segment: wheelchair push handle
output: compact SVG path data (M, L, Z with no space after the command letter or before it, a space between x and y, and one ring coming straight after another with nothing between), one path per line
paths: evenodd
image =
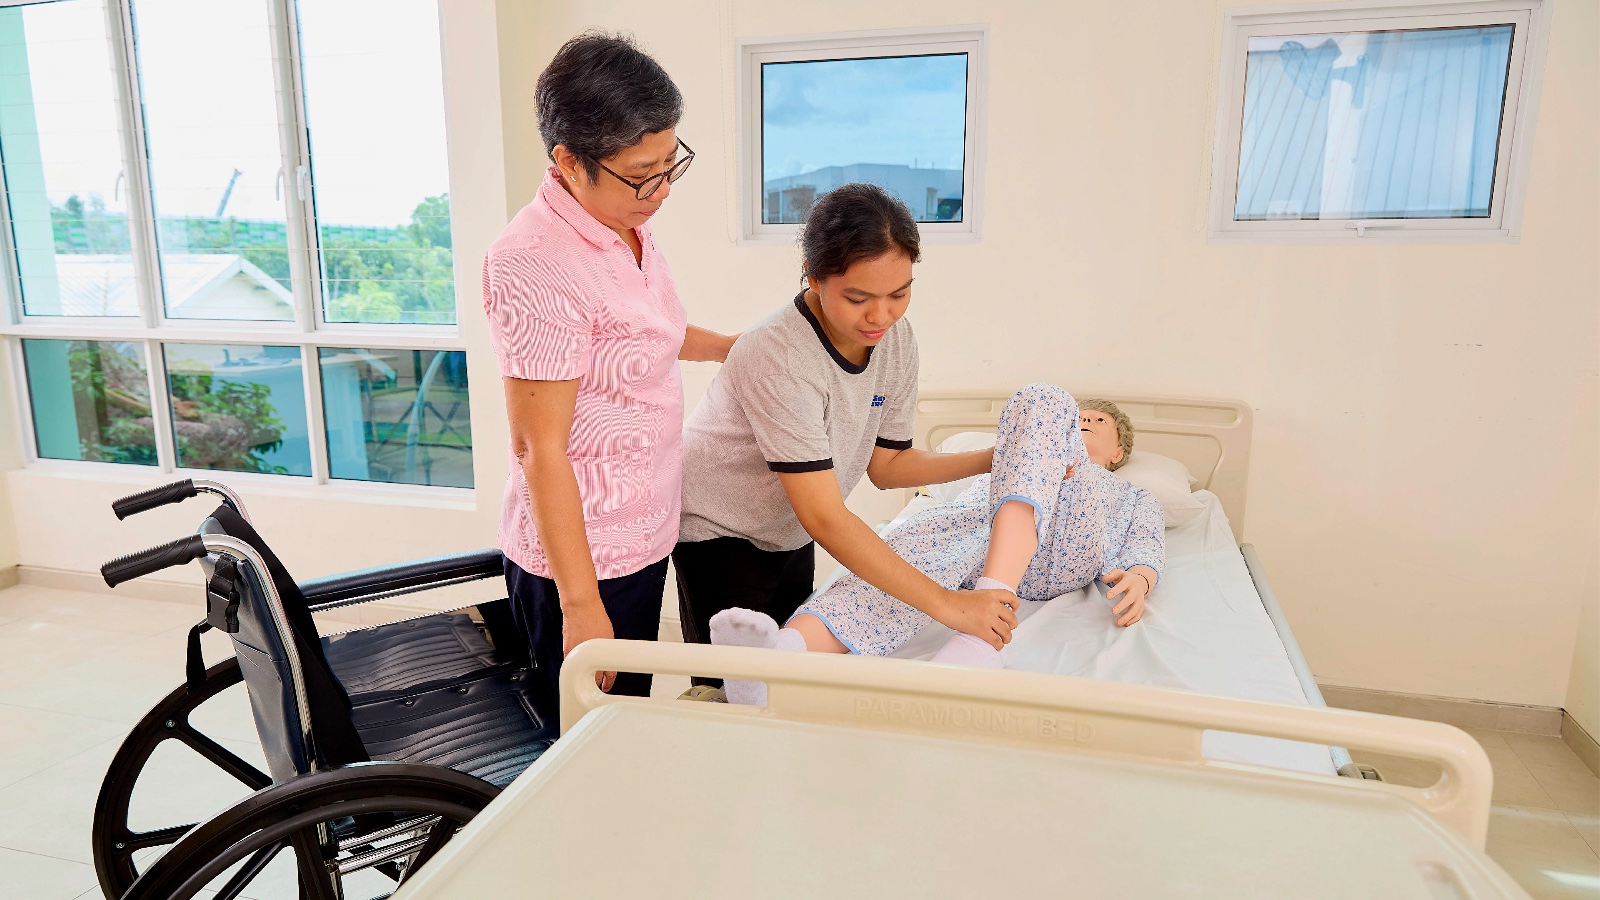
M101 568L102 575L108 587L114 587L123 582L175 566L182 565L207 556L203 535L195 534L162 545L123 556L106 563Z
M118 519L123 520L132 515L195 497L199 492L192 477L157 487L123 497L113 502L112 509Z

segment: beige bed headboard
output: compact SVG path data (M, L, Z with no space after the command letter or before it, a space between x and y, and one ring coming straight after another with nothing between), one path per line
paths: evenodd
M1251 408L1239 401L1110 393L1076 393L1083 398L1098 397L1113 400L1132 420L1136 433L1136 449L1162 454L1182 461L1199 481L1195 489L1208 489L1219 497L1237 540L1243 540L1244 518L1252 423ZM916 446L932 450L952 434L969 431L993 431L1010 392L960 390L923 392L919 395L915 440Z

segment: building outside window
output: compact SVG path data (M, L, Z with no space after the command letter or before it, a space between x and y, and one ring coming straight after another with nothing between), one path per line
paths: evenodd
M743 115L744 240L790 240L818 197L845 183L867 182L879 185L904 202L929 236L972 240L978 235L981 204L982 103L986 32L970 29L935 29L910 32L860 34L791 42L742 42Z
M22 425L30 459L231 472L326 481L375 482L458 488L473 486L465 359L457 332L437 0L52 0L22 4L0 0L0 160L5 175L4 293L0 323L22 395Z
M1230 11L1226 20L1218 142L1214 160L1211 235L1226 239L1294 238L1513 239L1519 226L1526 144L1543 54L1544 0L1480 0L1448 5L1373 4Z

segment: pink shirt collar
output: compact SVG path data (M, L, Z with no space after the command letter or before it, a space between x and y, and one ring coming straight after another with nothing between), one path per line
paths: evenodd
M596 219L560 183L560 168L551 164L539 189L539 196L556 214L588 242L600 249L606 249L614 245L627 246L616 232ZM645 253L651 252L653 243L647 224L634 229Z

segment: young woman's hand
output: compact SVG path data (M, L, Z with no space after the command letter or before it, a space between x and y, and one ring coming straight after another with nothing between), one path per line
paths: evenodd
M955 630L974 635L999 650L1009 643L1018 621L1015 608L1019 601L1016 595L1004 590L986 589L966 591L958 590L946 591L945 602L941 604L941 614L934 617L942 624Z
M1145 602L1152 585L1149 579L1148 567L1137 566L1130 570L1116 569L1106 574L1103 579L1110 587L1106 597L1116 602L1112 612L1117 625L1125 627L1141 621L1145 607Z
M602 604L597 600L589 603L578 604L571 608L563 607L563 658L584 641L595 639L609 639L614 637L613 626ZM596 683L602 691L609 691L616 678L616 672L597 672Z

